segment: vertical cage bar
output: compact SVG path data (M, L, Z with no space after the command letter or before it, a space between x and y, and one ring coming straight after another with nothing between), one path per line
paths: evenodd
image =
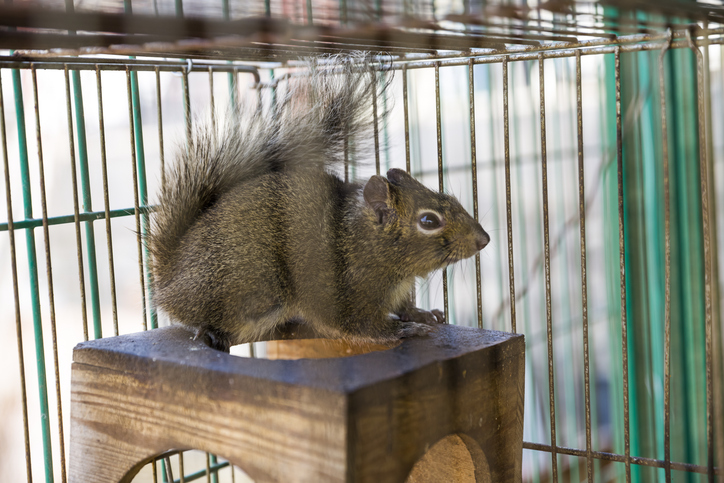
M382 119L382 125L381 129L383 137L382 146L385 159L385 168L390 169L390 144L388 124L388 116L389 112L388 105L388 90L384 89L382 92L382 112L386 114ZM387 83L387 73L382 69L379 73L380 78L383 85Z
M508 102L509 98L508 87L508 58L507 56L502 59L503 83L503 106L504 128L504 147L505 169L506 201L507 230L508 238L509 285L510 296L511 328L512 332L517 333L515 307L514 253L513 248L512 215L511 200L510 154L509 131L509 109Z
M617 147L617 170L619 237L619 254L621 313L622 348L623 396L624 424L624 439L625 473L627 483L631 481L630 429L629 418L629 383L628 360L627 311L625 256L624 207L623 162L623 151L621 105L620 51L620 47L616 46L614 50L615 74L616 131Z
M132 170L133 174L134 206L135 219L136 223L139 276L142 298L143 331L148 329L146 292L144 274L143 259L144 255L141 238L142 234L141 226L139 198L139 182L136 147L136 136L133 95L132 82L132 77L130 67L126 65L127 94L131 154Z
M60 390L60 383L58 359L57 337L52 268L50 248L47 207L47 202L44 171L43 154L37 80L37 72L35 66L31 64L31 71L33 90L34 110L36 123L36 137L41 197L42 225L43 229L46 267L46 274L48 286L48 297L54 370L58 420L59 442L61 462L61 481L66 482L65 463L64 438L62 420L62 408Z
M25 368L20 307L15 236L12 208L12 200L5 120L4 101L1 70L0 73L0 139L2 144L7 213L8 221L8 231L9 239L15 313L16 333L21 390L21 402L23 417L23 425L26 471L27 482L32 483L32 465L30 447L26 381L25 376Z
M659 56L659 79L660 113L662 121L662 148L664 213L665 261L665 280L664 361L664 455L666 483L671 483L672 479L671 469L670 406L670 372L671 368L670 357L671 313L671 248L670 225L670 197L669 174L668 133L666 101L665 76L665 67L664 62L665 54L669 47L672 39L672 31L668 30L668 41L662 49Z
M164 188L166 184L165 155L164 150L163 121L162 112L162 97L161 92L160 71L158 66L156 66L155 71L156 93L156 101L158 125L159 153L160 158L161 184ZM213 111L213 104L212 106L212 113Z
M380 175L380 160L378 123L377 96L377 75L373 68L370 68L370 75L373 76L372 89L372 99L374 142L376 174Z
M192 139L192 128L191 111L190 100L189 77L190 68L186 67L182 71L183 102L184 112L184 117L186 129L187 146L191 147Z
M210 105L211 117L212 130L214 142L216 142L217 131L216 120L215 103L214 86L213 73L213 69L210 65L208 69L209 79ZM159 96L160 98L160 91Z
M173 471L170 456L166 456L162 461L162 467L164 475L164 479L169 482L172 483L174 482Z
M714 465L724 466L724 419L720 415L724 415L724 394L722 390L724 379L721 371L722 363L721 299L718 295L720 278L718 246L719 240L717 225L719 214L716 198L717 193L714 155L715 151L712 120L711 81L710 49L714 48L708 41L706 30L709 25L704 21L703 26L705 35L703 54L706 117L707 162L710 184L709 195L711 246L713 246L711 263L712 271L711 277L712 283L712 344L711 349L712 369L712 433L712 445L715 451L714 456ZM720 65L720 72L724 72L724 66ZM723 50L720 44L719 49Z
M184 459L183 452L179 452L179 474L180 472L179 479L179 483L185 483L185 478Z
M37 73L35 66L31 66L31 71L33 86L34 107L36 123L36 136L38 156L39 178L41 197L42 225L43 229L46 267L46 274L48 286L48 297L52 345L56 398L56 405L58 420L58 437L61 471L61 481L66 482L66 474L64 438L60 381L58 355L58 351L54 294L48 220L47 205L41 129L38 94Z
M405 153L406 169L407 173L411 175L411 162L410 143L409 120L408 77L407 64L403 64L402 71L403 105L405 146ZM416 298L417 288L413 287L411 294L411 302L414 307L416 303Z
M84 113L84 106L82 94L82 85L79 71L74 70L71 74L74 102L75 106L77 143L81 182L82 203L84 212L89 213L93 211L89 170ZM91 310L93 317L94 338L102 338L102 333L97 265L95 235L93 227L93 221L86 221L84 225L86 238L86 248L88 260L88 279L91 297Z
M133 127L135 144L135 160L137 165L134 172L138 184L139 206L145 209L148 204L148 194L145 161L145 154L139 89L137 72L126 69L130 73L131 96L129 100L132 106ZM138 238L142 255L138 262L145 268L144 272L146 283L142 285L143 293L144 319L150 314L150 323L152 329L158 327L157 315L153 307L151 287L152 276L149 269L149 253L141 241L148 231L149 215L145 212L140 214L141 225ZM144 289L148 287L148 295Z
M439 77L440 61L435 61L435 90L436 112L437 144L438 175L439 187L440 193L444 192L443 154L442 135L441 108L440 81ZM449 323L450 319L448 299L448 285L447 268L443 268L442 273L443 286L444 308L445 323Z
M558 482L555 402L553 335L552 320L550 265L549 220L547 164L545 106L544 55L540 52L538 56L539 73L540 119L542 183L543 221L544 237L544 258L546 313L548 361L549 402L552 469L552 477L554 482Z
M691 32L688 28L686 33L689 44L696 56L697 68L697 114L699 141L699 152L702 222L702 230L704 261L705 332L706 397L706 430L707 452L707 474L709 482L714 483L714 449L712 412L713 402L712 367L712 315L713 310L712 293L712 262L709 196L709 171L707 149L706 105L704 98L706 94L703 55L691 37Z
M234 68L233 72L228 72L228 86L230 97L230 102L235 121L238 115L238 108L239 104L237 83L238 85L238 70Z
M70 82L68 66L65 64L64 72L66 95L66 105L68 132L69 150L71 165L71 175L73 196L74 214L74 223L76 238L76 247L78 267L79 286L81 303L81 310L84 338L85 342L89 340L87 308L82 243L79 215L78 186L76 168L75 148L73 130L72 101L70 90Z
M211 483L219 483L218 473L218 469L216 468L218 461L217 456L214 454L210 454L210 459L209 457L211 467L214 467L214 470L211 476Z
M586 465L588 482L593 483L594 479L593 468L591 425L590 367L589 354L589 333L587 295L587 277L586 234L585 224L586 218L586 209L583 142L583 126L581 63L581 51L576 49L576 83L577 117L578 162L579 206L580 245L581 253L581 275L583 346L584 366L584 386L586 438Z
M46 482L53 483L53 465L50 433L46 370L39 295L39 287L36 248L34 229L29 227L26 231L26 245L29 268L30 290L36 353L36 365L38 373L38 390L44 463ZM24 210L25 219L32 219L32 192L30 182L29 164L25 123L25 118L21 79L17 69L12 69L12 75L17 126L18 132L18 141Z
M468 70L470 122L471 156L471 170L473 198L473 215L476 221L479 221L478 206L477 164L476 147L475 102L474 65L472 57L468 61ZM477 320L477 324L479 328L483 328L481 283L480 262L480 255L478 251L475 256L476 282Z
M405 149L406 163L406 170L408 174L411 174L410 138L409 129L408 81L407 64L403 64L402 70L403 84L403 98L404 120Z
M100 67L96 64L96 78L98 109L102 172L103 184L103 190L105 217L105 224L107 243L109 270L109 275L113 321L114 335L119 335L116 286L114 264L114 257L111 225L109 191L107 166L105 132L105 126L102 95L102 85Z

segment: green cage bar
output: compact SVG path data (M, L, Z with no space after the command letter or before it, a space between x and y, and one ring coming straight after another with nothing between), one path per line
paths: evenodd
M46 483L54 482L52 451L50 433L50 420L47 387L47 381L43 335L42 319L39 295L39 284L35 237L33 229L29 227L26 231L26 244L28 256L28 272L30 279L30 291L36 353L36 364L38 375L38 388L40 404L40 423L42 431L43 451ZM19 159L21 172L24 214L26 219L32 219L32 192L30 179L24 107L20 74L17 69L12 69L12 75L16 117L18 134Z
M92 204L85 122L81 79L79 71L73 70L71 74L76 120L77 143L81 182L82 204L84 213L93 213ZM102 337L99 290L95 238L93 220L84 221L88 262L89 285L91 297L91 308L93 320L94 338L98 339Z

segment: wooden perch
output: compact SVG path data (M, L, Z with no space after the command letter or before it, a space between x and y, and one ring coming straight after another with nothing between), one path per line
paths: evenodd
M405 482L438 481L439 475L467 477L479 482L512 482L521 480L524 372L524 336L442 324L431 336L405 340L395 347L354 356L319 359L277 360L243 358L216 351L197 341L182 327L174 326L141 333L80 343L74 350L72 377L70 481L81 483L129 482L145 463L171 450L198 449L220 455L245 471L257 482ZM279 345L272 351L294 353L291 357L304 357L304 350L328 352L333 342L323 341L292 341L292 350ZM306 335L292 330L278 336L286 338ZM335 351L348 353L344 345Z

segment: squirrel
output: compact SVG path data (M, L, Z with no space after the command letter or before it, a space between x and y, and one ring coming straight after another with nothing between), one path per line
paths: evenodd
M382 342L427 334L445 318L439 310L427 311L415 307L411 299L416 279L480 252L491 238L452 195L432 191L401 169L389 169L387 176L373 175L364 183L346 182L334 174L345 166L345 151L353 138L357 147L370 138L373 89L387 89L389 82L380 87L369 58L325 58L334 69L322 69L319 61L309 61L309 74L288 77L286 92L277 92L276 106L269 112L260 104L242 109L217 133L205 128L196 129L188 148L180 153L160 192L159 203L145 242L151 253L155 304L174 320L190 327L213 348L228 352L231 345L264 338L286 322L304 322L322 337Z

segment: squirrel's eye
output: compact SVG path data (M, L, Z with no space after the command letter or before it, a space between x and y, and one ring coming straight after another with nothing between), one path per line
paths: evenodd
M426 230L434 230L440 227L441 223L439 217L435 214L430 212L426 212L421 214L419 218L419 223L420 227Z

